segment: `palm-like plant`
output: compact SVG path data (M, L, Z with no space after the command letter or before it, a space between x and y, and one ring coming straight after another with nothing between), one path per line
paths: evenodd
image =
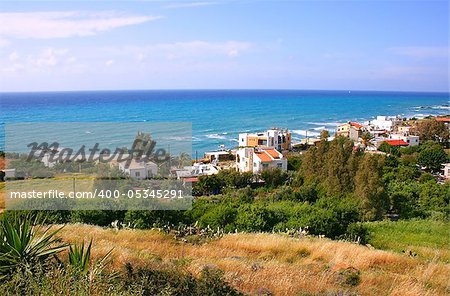
M43 263L51 257L66 249L68 245L60 243L60 239L55 236L60 231L62 227L52 231L50 227L44 228L38 224L40 216L33 218L29 215L16 215L10 218L0 221L0 278L6 277L14 271L19 270L26 272L31 272L39 263Z
M92 280L97 276L102 274L105 267L111 262L111 257L112 249L108 252L102 257L94 263L91 263L91 256L92 238L86 248L84 240L81 244L75 243L70 246L68 254L68 262L71 267L75 273L79 274L84 276L89 274L89 278Z

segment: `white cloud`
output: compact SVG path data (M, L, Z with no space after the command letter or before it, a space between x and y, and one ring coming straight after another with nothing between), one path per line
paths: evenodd
M0 46L2 43L2 36L13 38L31 38L40 39L63 38L78 36L90 36L102 32L125 26L133 25L155 20L162 17L157 16L127 15L111 11L91 12L75 11L54 11L50 12L28 12L0 13Z
M237 57L254 47L253 43L237 41L213 42L203 41L196 40L196 41L165 43L154 44L141 47L128 47L121 49L116 49L117 53L124 53L133 52L139 61L143 61L147 57L151 56L156 57L162 57L171 60L182 58L202 58L218 56L223 56L231 58Z
M399 55L407 56L417 58L440 58L444 57L444 58L449 56L449 48L447 47L433 47L415 46L411 46L409 47L393 47L388 49L389 52Z
M169 9L185 8L200 7L214 5L218 3L216 2L190 2L188 3L177 3L171 4L164 6L164 8Z
M20 58L19 54L15 51L11 53L10 53L8 57L9 61L14 62L15 62Z
M107 60L105 63L106 66L110 66L114 64L116 62L113 60Z
M61 61L62 57L66 56L66 55L68 51L67 49L63 49L47 48L42 51L36 56L30 56L29 55L28 60L32 66L34 66L35 69L50 68L57 66Z

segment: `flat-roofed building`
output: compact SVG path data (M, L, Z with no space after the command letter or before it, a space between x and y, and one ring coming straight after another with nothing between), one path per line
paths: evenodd
M273 128L263 132L253 133L239 133L239 147L257 147L264 148L264 147L276 149L279 151L288 150L292 149L292 136L288 129Z

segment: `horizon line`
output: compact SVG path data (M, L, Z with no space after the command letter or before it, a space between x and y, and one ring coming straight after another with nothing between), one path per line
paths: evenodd
M138 91L206 91L291 91L332 92L380 92L403 93L423 93L446 94L450 94L450 90L445 91L425 90L381 90L359 89L316 89L284 88L175 88L171 89L169 88L141 89L137 88L135 89L90 89L72 90L47 90L11 91L0 91L0 94L17 93L64 93L87 92L124 92L131 91L129 92Z

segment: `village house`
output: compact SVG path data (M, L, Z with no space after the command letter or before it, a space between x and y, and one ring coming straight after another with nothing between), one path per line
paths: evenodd
M336 132L336 136L343 136L348 138L356 142L359 141L360 137L361 137L364 130L364 126L358 123L354 122L347 122L349 123L342 124L338 126Z
M148 161L137 161L133 158L130 162L124 161L118 162L118 168L124 173L128 176L133 179L142 180L146 179L151 178L157 175L158 171L158 167L156 163Z
M448 126L450 125L450 117L436 117L435 119L437 120L435 121L442 122Z
M409 134L413 128L413 126L405 125L401 125L397 126L397 132L401 134L406 133L408 133Z
M259 173L265 169L272 168L278 168L285 171L287 170L287 159L283 157L282 153L272 148L262 148L246 147L238 150L236 156L236 160L237 170L240 172L248 172Z
M199 176L207 176L216 174L220 171L219 170L215 165L211 164L198 163L194 163L193 166L186 166L182 169L178 169L174 171L175 175L176 175L177 179L186 181L193 182L197 181Z
M407 146L417 146L420 144L419 137L419 136L410 135L409 133L403 133L401 134L390 134L389 136L389 140L402 140L407 143Z
M17 178L16 177L16 169L6 169L2 170L4 174L4 180L11 179Z
M214 163L224 161L234 160L234 156L230 150L220 150L216 151L212 151L206 152L204 154L204 159L208 161L209 162Z
M393 131L395 126L402 121L401 120L398 116L377 116L376 119L372 120L368 122L368 125L374 129L381 130Z
M264 132L256 133L239 133L239 147L250 147L271 148L279 150L277 151L290 150L292 147L292 136L288 129L273 128Z
M450 179L450 163L447 163L443 164L443 175L445 179Z

